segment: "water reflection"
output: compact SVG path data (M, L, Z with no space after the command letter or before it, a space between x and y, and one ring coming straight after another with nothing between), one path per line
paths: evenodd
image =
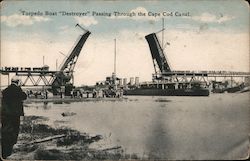
M155 112L155 116L153 117L152 129L149 131L150 133L149 137L146 140L146 147L149 159L163 159L168 158L171 154L170 149L171 151L172 144L171 138L170 140L168 130L167 124L168 124L165 120L165 115L163 110L160 109ZM161 107L165 107L165 105L161 105Z
M155 102L171 102L171 100L159 98L160 99L156 99Z

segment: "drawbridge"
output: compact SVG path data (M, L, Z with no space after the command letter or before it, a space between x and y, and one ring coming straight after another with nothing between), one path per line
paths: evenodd
M238 82L236 81L245 82L249 82L250 74L249 72L245 72L223 71L176 71L172 70L168 61L166 57L163 49L156 35L156 33L151 33L145 37L148 43L152 58L155 73L153 75L153 81L169 82L174 83L183 83L202 82L207 84L207 85L211 82L216 82L226 80L228 80L233 84L232 82Z
M76 27L80 27L84 32L83 35L80 35L75 46L74 46L72 50L62 63L59 70L54 70L56 71L49 70L49 66L37 67L1 67L0 71L1 75L7 75L8 79L8 83L9 81L10 74L12 74L18 76L21 80L21 86L31 87L38 86L46 86L47 88L51 88L54 94L58 93L62 87L68 86L68 85L72 86L74 82L74 76L73 74L75 66L80 54L84 44L91 33L83 28L78 24L77 23Z

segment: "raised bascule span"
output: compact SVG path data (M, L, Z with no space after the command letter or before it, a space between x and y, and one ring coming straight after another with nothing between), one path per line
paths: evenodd
M82 48L90 34L91 34L90 32L84 29L78 24L75 26L78 26L86 32L80 37L80 38L76 45L73 49L69 56L66 57L66 59L60 68L60 71L56 73L56 75L52 81L51 85L54 90L54 92L56 92L55 90L61 87L61 86L65 86L67 84L73 84L73 76L74 68L75 66L82 49Z
M159 73L157 71L157 66L160 73L171 72L171 70L168 62L163 51L162 47L161 47L157 37L155 33L153 33L146 36L145 37L149 45L154 66L155 72L155 73Z
M57 71L51 71L48 66L44 66L39 68L37 67L33 68L29 67L7 67L1 68L0 73L3 75L7 75L9 80L9 76L11 73L16 75L20 77L22 81L22 86L32 86L30 87L37 86L47 86L47 88L52 88L54 94L58 93L61 87L71 85L71 87L74 82L73 78L74 78L73 72L74 74L74 69L80 54L84 44L91 33L83 28L78 24L77 23L76 27L80 27L84 32L84 34L79 36L78 40L72 51L70 53L62 63L59 70Z
M157 95L166 96L208 96L210 92L210 85L212 84L213 88L225 88L220 90L214 90L214 92L234 92L242 90L246 86L250 86L246 83L249 82L250 73L244 72L222 71L176 71L172 70L162 47L155 33L150 34L145 36L146 41L147 40L152 58L155 73L154 73L152 78L152 82L144 82L139 84L139 86L129 89L125 90L125 95L146 95L153 96ZM233 87L233 83L236 83L235 79L241 79L242 83L237 85ZM226 84L220 79L228 79ZM221 87L222 83L226 87ZM230 86L227 85L230 84Z

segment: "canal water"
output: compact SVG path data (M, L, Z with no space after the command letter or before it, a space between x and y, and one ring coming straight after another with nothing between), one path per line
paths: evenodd
M140 157L144 158L165 159L176 159L180 160L185 159L237 159L246 157L249 150L250 118L249 93L240 93L236 94L212 94L208 97L176 97L160 96L129 96L122 100L116 101L112 100L77 102L66 104L56 104L50 103L46 104L40 103L25 104L25 115L45 116L49 118L48 124L57 127L67 126L93 135L99 134L104 137L103 141L92 145L96 148L102 148L116 146L122 146L126 154L135 154ZM72 115L62 117L63 112Z

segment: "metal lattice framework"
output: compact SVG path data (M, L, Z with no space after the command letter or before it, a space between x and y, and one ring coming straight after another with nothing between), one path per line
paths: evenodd
M19 77L21 80L21 85L24 86L51 86L53 79L57 78L56 77L56 73L58 73L58 71L37 71L19 70L8 70L8 68L5 69L1 69L0 72L3 75L7 75L9 80L9 76L10 78L10 75L14 75L19 76ZM8 79L8 83L9 81Z
M25 86L46 86L59 87L64 86L68 83L74 84L73 83L73 74L75 66L83 46L91 33L83 28L78 24L76 26L80 27L85 33L79 37L76 44L73 49L62 64L59 71L48 71L50 70L43 68L45 67L38 68L24 67L26 68L12 67L8 67L2 68L0 69L0 73L3 75L7 75L8 77L8 83L9 81L10 74L16 75L20 77L22 84L20 85Z

